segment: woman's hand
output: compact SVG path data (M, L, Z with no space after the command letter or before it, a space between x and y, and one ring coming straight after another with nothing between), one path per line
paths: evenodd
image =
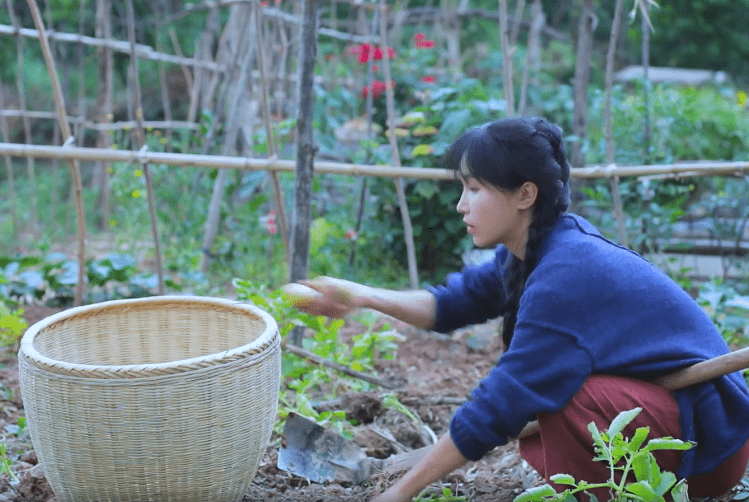
M467 460L459 451L448 433L443 436L433 448L409 471L392 486L374 499L370 502L409 502L431 483L465 464Z
M311 315L321 315L334 318L342 318L355 309L365 306L367 296L371 288L354 282L330 277L321 277L313 279L305 280L283 286L283 291L291 300L295 307Z

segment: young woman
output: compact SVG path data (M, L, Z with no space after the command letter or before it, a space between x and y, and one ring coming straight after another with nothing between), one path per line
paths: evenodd
M529 421L538 420L541 432L520 439L520 453L545 478L561 472L589 482L604 482L610 477L606 463L593 461L594 450L587 424L593 421L603 430L619 412L639 407L644 409L624 433L631 435L636 427L650 426L650 438L670 436L697 443L692 450L656 452L660 467L687 479L691 496L719 496L738 484L749 462L749 391L743 377L737 373L672 393L649 382L668 373L727 352L728 347L698 304L667 276L636 253L606 239L584 219L566 211L569 199L569 169L559 128L540 118L513 118L490 123L468 131L453 144L446 156L447 164L459 172L464 187L457 209L477 247L497 247L493 261L449 275L444 285L420 291L391 291L327 277L302 282L320 293L303 309L311 313L341 318L357 307L371 308L425 329L446 332L503 315L502 336L506 349L495 368L477 385L470 399L456 411L448 431L426 457L375 501L409 501L431 482L517 436ZM602 501L610 496L604 489L592 492Z

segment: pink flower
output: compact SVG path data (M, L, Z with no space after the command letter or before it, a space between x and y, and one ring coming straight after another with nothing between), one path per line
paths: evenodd
M435 43L433 40L427 40L417 43L417 47L422 48L430 48L434 47Z
M356 231L352 229L348 229L345 233L344 237L348 240L355 241L358 237L358 235Z
M264 222L267 230L270 235L275 235L278 229L275 217L276 215L275 210L270 210L268 215L260 219L265 221Z
M376 80L372 82L371 87L372 94L374 98L378 98L386 89L387 85L394 89L394 82L392 81L387 84L385 82ZM370 90L370 86L365 86L362 90L362 97L365 98L368 96Z
M421 42L426 39L426 35L423 33L418 33L414 35L414 42L417 47L418 47Z
M430 84L435 83L436 81L435 77L431 76L425 76L421 78L421 80L422 82Z

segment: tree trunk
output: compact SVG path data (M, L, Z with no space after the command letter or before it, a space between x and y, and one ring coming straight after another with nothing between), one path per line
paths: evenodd
M311 210L311 201L315 150L313 134L313 114L314 98L313 77L317 50L318 4L317 0L302 0L302 17L297 74L298 96L298 106L296 130L296 162L294 190L294 204L292 216L290 278L292 282L307 278L308 274ZM296 329L292 334L291 344L300 345L303 333Z
M597 19L594 11L593 0L582 0L578 31L573 95L574 103L573 133L578 139L572 143L570 155L571 164L576 167L582 167L586 166L585 157L582 148L584 140L587 134L587 111L588 107L587 92L590 81L592 54L593 36L597 23Z
M607 55L606 72L606 95L605 118L607 163L614 166L615 160L615 148L613 142L611 107L611 103L613 84L613 76L615 64L615 57L617 41L619 37L623 7L623 0L617 0L615 8L615 12ZM628 241L624 219L623 209L619 189L619 176L613 176L610 181L612 197L614 208L614 214L618 229L620 244L624 246L628 246Z

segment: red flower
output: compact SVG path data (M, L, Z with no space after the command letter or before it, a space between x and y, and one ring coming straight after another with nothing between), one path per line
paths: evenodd
M419 46L419 43L426 39L426 35L423 33L418 33L414 35L414 42L417 47Z
M430 48L434 47L435 43L433 40L425 40L417 43L417 47L422 48Z
M425 76L421 78L421 80L422 82L430 84L435 83L436 80L435 77L431 76Z
M375 47L373 53L373 59L375 60L379 60L383 59L384 55L384 50L380 47ZM387 52L389 60L390 59L394 58L395 52L394 54L394 50L390 47L387 47Z
M387 84L384 82L376 80L372 82L371 87L373 97L376 98L380 97L383 91L385 91L388 84L392 88L394 88L394 82L392 81ZM368 96L370 90L370 86L365 86L362 90L362 97L365 98Z

